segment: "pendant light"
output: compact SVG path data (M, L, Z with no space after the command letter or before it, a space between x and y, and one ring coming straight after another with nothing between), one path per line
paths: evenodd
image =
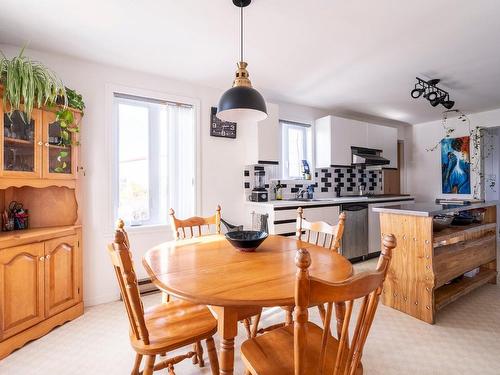
M236 77L233 82L233 87L226 91L219 100L217 117L222 120L231 122L250 121L257 122L267 118L267 110L265 101L261 94L253 88L249 78L249 74L246 68L248 64L243 59L243 8L250 4L252 0L233 0L233 4L240 8L240 62L237 63Z

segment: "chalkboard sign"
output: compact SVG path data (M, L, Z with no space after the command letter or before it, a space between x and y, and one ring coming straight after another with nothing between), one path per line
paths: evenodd
M211 107L211 116L210 135L216 137L230 138L234 139L236 138L237 124L234 122L228 122L220 120L216 115L217 111L217 107Z

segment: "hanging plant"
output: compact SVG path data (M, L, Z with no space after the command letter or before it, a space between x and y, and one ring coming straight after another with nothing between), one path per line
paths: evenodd
M10 103L10 112L17 110L21 110L21 106L25 106L23 110L27 116L27 120L30 121L33 108L37 108L56 103L58 97L62 98L64 107L67 105L67 99L65 87L53 72L42 64L23 55L24 47L16 58L8 59L2 52L0 62L0 83L4 86L3 99L4 107Z
M427 152L432 152L438 149L443 139L451 137L456 130L456 128L448 123L450 114L457 116L457 120L467 126L468 134L470 138L471 152L469 163L471 174L478 176L472 188L472 195L478 199L481 193L481 183L484 179L484 175L482 171L482 162L490 157L495 150L495 146L490 142L485 142L487 137L492 138L491 134L482 131L481 127L471 127L471 123L469 117L461 111L457 109L452 110L443 111L441 124L444 131L444 137L431 147L426 149ZM496 183L492 183L486 180L485 183L489 184L492 189ZM481 147L484 143L488 147Z
M56 112L56 120L59 124L61 131L60 129L59 145L69 147L74 144L79 146L79 142L73 143L71 134L80 132L78 123L75 122L74 114L71 110L67 108L63 108ZM67 150L61 150L58 155L57 158L58 165L55 167L54 171L58 173L63 173L67 166L67 158L71 156Z

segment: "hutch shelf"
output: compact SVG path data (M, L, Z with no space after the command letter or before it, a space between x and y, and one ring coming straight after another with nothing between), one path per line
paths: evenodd
M29 212L29 229L0 232L0 360L28 342L44 335L54 328L83 314L82 258L83 254L82 229L79 209L78 146L63 146L61 139L61 127L56 120L55 109L34 109L30 122L22 111L5 111L0 99L0 212L4 212L12 201L20 202ZM80 122L83 113L74 110L75 121ZM73 144L77 144L77 134L72 134Z

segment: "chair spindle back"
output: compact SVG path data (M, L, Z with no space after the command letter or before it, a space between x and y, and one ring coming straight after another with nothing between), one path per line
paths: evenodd
M339 216L339 222L334 226L322 221L313 222L307 221L304 217L304 213L302 207L299 207L297 211L297 216L296 229L297 227L296 235L298 239L303 241L334 250L334 251L339 252L341 241L343 235L346 215L343 211Z
M182 220L175 217L175 211L171 208L169 212L171 219L171 226L175 236L175 239L183 239L203 236L202 230L205 226L210 234L211 232L211 224L214 228L215 234L221 234L221 208L218 204L215 215L208 217L197 217L197 216Z
M136 275L133 264L132 255L130 251L128 236L125 230L123 221L119 219L113 243L108 245L108 252L112 261L122 297L125 305L131 329L136 339L143 341L145 344L149 344L149 334L145 322L143 305L140 296Z
M346 306L337 354L333 371L330 375L351 375L355 374L361 359L365 342L373 321L393 250L396 246L396 238L392 235L386 235L383 240L383 248L375 271L361 273L347 280L337 283L331 283L309 276L308 269L311 263L311 259L307 250L301 248L297 252L295 261L298 268L297 271L295 293L296 312L294 330L294 351L295 375L304 375L309 373L310 369L305 368L305 353L307 338L308 306L327 303L324 327L329 327L334 303L346 302ZM328 355L327 348L329 329L324 329L323 333L318 367L323 369ZM361 304L352 337L349 339L349 325L352 319L353 308L355 300L360 300Z

